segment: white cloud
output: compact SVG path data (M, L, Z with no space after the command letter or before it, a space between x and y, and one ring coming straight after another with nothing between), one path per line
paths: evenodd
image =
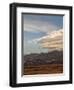
M63 50L63 29L61 29L57 31L54 31L46 36L33 40L35 43L40 43L42 47L47 48L50 50Z
M32 21L28 20L24 20L24 31L32 31L36 32L34 31L47 32L48 33L52 31L53 30L58 30L60 28L58 27L57 26L52 24L52 23L47 22L43 22L38 20L34 21L36 20L30 20Z

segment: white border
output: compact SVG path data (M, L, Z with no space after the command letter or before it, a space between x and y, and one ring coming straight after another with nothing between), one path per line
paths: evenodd
M62 81L69 80L69 10L62 10L56 9L58 10L52 9L48 9L34 8L28 8L24 7L26 8L20 7L18 7L17 10L17 83L26 83L37 82L41 82L50 81L48 82L55 81ZM64 63L64 73L62 74L50 74L36 75L26 75L22 77L21 74L21 69L22 71L21 67L22 68L21 64L22 66L22 62L21 58L22 60L21 49L22 49L21 46L22 48L21 42L22 38L21 37L21 30L22 32L21 27L22 29L21 20L21 13L41 13L48 14L46 13L51 14L64 14L65 15L64 18L64 23L63 21L64 25L63 23L64 29L64 39L63 37L64 43L64 54L62 55L64 55L63 59Z

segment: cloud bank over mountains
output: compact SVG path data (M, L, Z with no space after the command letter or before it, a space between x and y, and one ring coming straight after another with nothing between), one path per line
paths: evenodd
M22 22L23 26L23 37L24 41L23 39L24 45L23 44L24 48L24 54L36 53L49 52L55 50L62 50L63 48L63 16L59 15L45 15L41 14L43 15L35 14L23 14L23 24Z
M59 29L61 30L50 32L52 33L47 33L49 34L40 38L36 39L33 40L34 43L39 43L42 47L47 48L51 51L54 50L63 50L63 29Z

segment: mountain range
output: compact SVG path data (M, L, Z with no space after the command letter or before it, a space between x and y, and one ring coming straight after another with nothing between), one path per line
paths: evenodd
M55 50L57 51L53 51L46 53L41 53L37 54L37 53L26 55L24 57L24 65L37 65L41 64L39 65L44 64L63 64L63 51L61 51Z

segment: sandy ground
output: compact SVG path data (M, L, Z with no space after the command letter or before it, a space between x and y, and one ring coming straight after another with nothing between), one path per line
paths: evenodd
M38 74L52 74L63 73L63 64L47 64L45 65L32 65L24 66L24 75L32 75L35 74L33 75Z

